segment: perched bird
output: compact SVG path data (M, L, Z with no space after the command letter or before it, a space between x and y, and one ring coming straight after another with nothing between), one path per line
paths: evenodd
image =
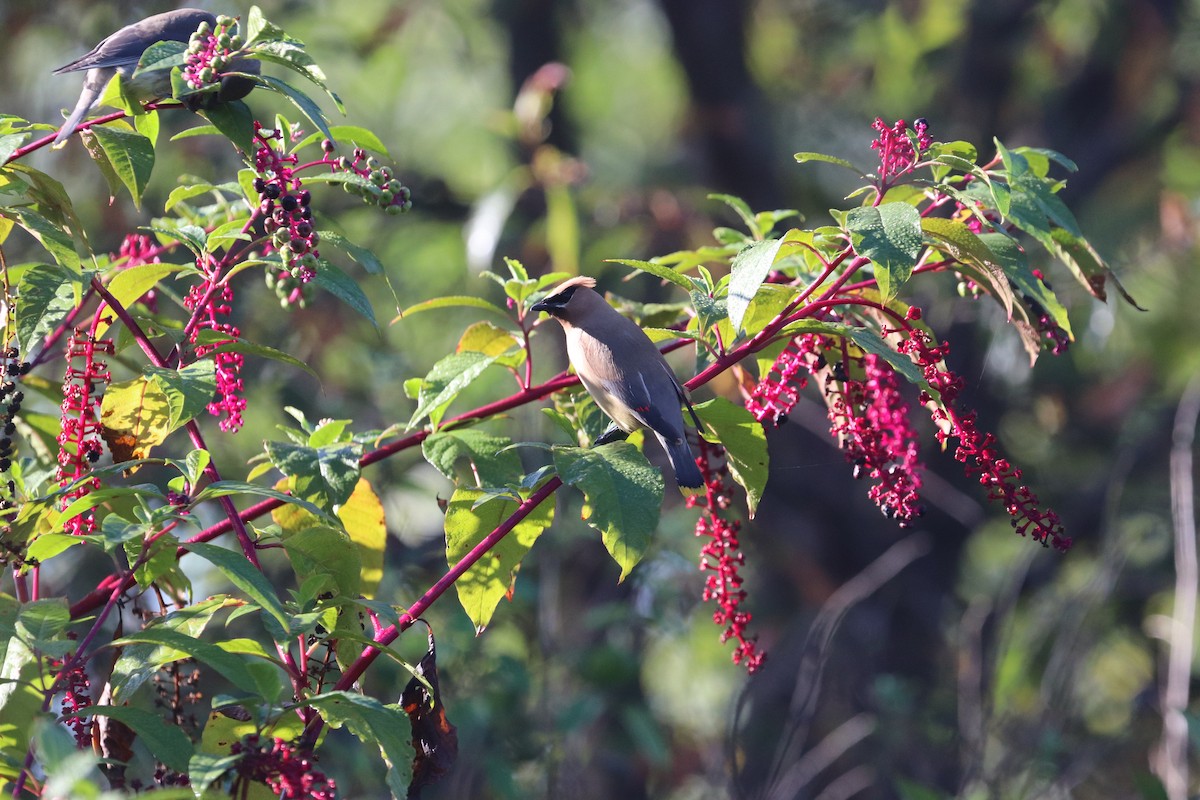
M185 8L152 16L122 28L103 40L87 54L55 70L53 74L87 70L83 88L76 105L54 140L57 147L74 132L86 114L90 111L113 76L119 73L131 95L139 99L149 100L171 95L170 70L151 70L133 79L140 57L152 45L161 41L187 42L204 21L215 27L216 17L208 12L196 9ZM215 99L205 95L201 103L224 102L244 98L256 86L253 79L238 75L230 75L223 78ZM229 64L229 71L258 74L262 67L256 59L236 59ZM194 111L200 104L188 104Z
M559 321L565 332L568 357L583 385L598 405L621 431L629 433L640 427L649 428L659 440L671 461L679 488L686 494L696 494L703 490L704 481L686 438L681 404L691 407L684 390L659 350L640 328L609 305L594 289L594 278L580 276L565 281L544 299L532 306L531 311L544 311Z

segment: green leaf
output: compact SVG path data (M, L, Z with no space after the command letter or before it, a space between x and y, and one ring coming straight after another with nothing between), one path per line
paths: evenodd
M70 616L65 597L33 601L22 605L17 615L15 625L15 635L28 645L35 649L49 651L62 644L60 639L70 623Z
M244 494L259 496L297 505L324 520L332 521L332 517L324 510L303 498L281 492L274 489L246 482L233 480L223 480L209 484L193 497L196 502L229 495Z
M746 226L751 235L756 239L761 239L763 234L758 225L756 218L748 204L740 198L732 195L715 193L707 194L707 199L720 201L736 212Z
M376 254L369 249L356 244L337 232L326 230L317 231L323 249L327 245L331 245L345 252L350 258L361 266L370 274L381 274L385 271L383 265Z
M286 506L272 511L272 519L284 531L286 548L294 534L317 527L336 531L340 535L347 535L356 553L352 566L357 572L353 580L354 590L350 590L350 578L339 577L348 568L340 563L332 571L326 564L325 573L333 575L348 596L373 597L382 579L385 547L387 542L386 515L381 501L368 481L360 477L349 499L338 509L337 518L341 523L344 533L296 506ZM293 565L300 570L293 557ZM300 584L305 580L300 575ZM312 549L305 546L306 552Z
M159 41L146 48L140 57L136 68L133 74L135 78L144 77L147 72L158 70L168 70L174 67L183 67L187 59L187 43L178 41Z
M922 243L920 215L915 208L905 203L886 203L876 207L862 207L851 209L846 216L846 229L850 235L853 247L860 256L870 259L876 268L875 273L880 292L885 302L889 301L909 278L919 256Z
M473 477L471 484L483 487L501 487L516 479L522 473L522 464L517 452L508 448L513 442L506 437L496 436L474 428L461 428L435 433L426 438L422 444L422 452L427 461L449 479L457 481L459 476L456 466L460 460L466 460Z
M54 330L79 301L81 284L77 273L59 265L38 265L24 273L16 286L18 294L15 305L16 327L21 353L35 353L40 349L45 336Z
M0 745L5 753L25 752L28 746L32 727L30 723L42 709L42 693L39 689L44 681L42 660L21 637L16 636L19 604L7 595L0 595L0 630L4 657L0 660Z
M360 461L363 450L362 445L355 443L343 443L315 448L284 442L266 441L265 446L267 454L271 461L283 474L293 478L296 491L299 496L330 512L348 500L360 476Z
M36 537L30 545L25 556L28 560L42 563L77 545L95 541L95 537L52 532L47 532Z
M240 338L235 338L226 333L206 329L198 332L196 344L216 344L218 345L206 354L204 358L210 358L214 354L226 352L235 352L263 357L278 361L303 370L315 378L319 378L316 372L307 364L286 353L267 346L250 342Z
M27 207L0 208L0 217L12 220L42 244L58 264L70 271L77 281L82 272L81 261L75 246L74 237L60 226L41 214Z
M495 362L497 357L468 351L449 355L437 362L422 381L418 398L418 406L407 426L411 429L427 417L436 429L448 405L485 370Z
M286 536L283 542L300 585L314 576L327 575L337 589L336 597L359 597L362 566L356 549L347 532L326 526L310 526Z
M664 484L661 472L652 466L634 446L627 442L615 442L590 449L555 446L552 450L555 466L563 482L583 490L591 512L586 521L601 532L604 544L621 569L620 581L624 579L643 556L657 527L663 498Z
M259 686L245 659L232 654L213 644L201 641L186 634L160 626L149 626L143 630L116 640L113 644L117 646L136 644L162 645L183 655L166 660L174 661L184 657L191 657L215 670L241 691L256 696L260 695Z
M168 406L171 432L206 411L216 391L215 365L212 360L205 359L176 370L147 366L142 369L147 377L154 381L165 396Z
M1045 311L1057 325L1065 330L1070 338L1074 339L1067 311L1052 291L1040 280L1035 276L1024 251L1013 238L1003 232L981 233L978 237L990 250L1018 291Z
M278 625L270 632L275 641L283 641L289 629L290 620L271 583L262 572L247 560L244 554L207 543L184 543L184 547L217 567L229 581L242 591L254 602L265 610L269 616Z
M346 726L353 735L366 745L380 748L390 767L387 782L390 787L406 787L412 779L412 763L415 753L412 743L412 726L400 706L383 704L373 698L347 692L327 692L309 700L308 704L319 709L327 722L334 728Z
M1086 239L1062 228L1055 228L1050 233L1049 237L1042 240L1047 249L1061 260L1095 298L1106 301L1106 282L1110 280L1124 300L1139 310L1145 310L1131 297L1099 254Z
M922 230L934 240L936 247L960 262L975 268L977 273L972 275L991 287L994 295L1004 307L1007 317L1011 321L1015 300L1008 277L1002 265L986 244L965 223L955 220L933 217L921 219Z
M852 163L847 160L837 157L821 153L802 151L794 154L795 160L799 163L818 162L829 163L846 168L861 176L864 174Z
M253 129L254 114L242 100L219 103L212 108L200 110L198 113L208 120L216 130L227 138L237 147L245 153L252 153L254 144Z
M783 241L782 239L770 239L753 243L740 251L732 261L729 286L728 305L729 319L735 330L741 330L743 319L749 306L772 268Z
M766 437L763 427L744 406L719 397L696 406L696 411L706 426L712 429L715 440L723 446L727 454L729 469L733 479L745 489L749 516L752 520L764 491L769 473L769 460Z
M122 648L113 669L111 680L113 704L127 702L129 696L164 665L187 657L186 653L176 648L160 643L131 644ZM199 637L218 610L243 603L227 596L219 595L176 610L148 623L146 630L168 630L190 637Z
M326 138L333 138L326 119L319 106L306 94L283 81L268 75L263 75L259 77L263 86L286 97L323 133Z
M93 126L90 130L104 151L116 174L132 197L135 207L140 208L141 199L151 175L155 158L154 145L147 137L132 130L127 130L114 125Z
M419 313L439 309L457 307L477 308L493 312L511 322L509 315L503 308L481 298L472 296L446 296L436 298L418 303L401 311L396 318L392 320L393 324L401 319Z
M318 260L313 282L340 299L370 322L378 329L379 327L369 300L358 284L341 270L323 258Z
M535 508L455 582L459 600L478 633L482 633L490 621L501 598L507 596L513 588L520 563L540 535L553 521L554 503L545 501ZM480 489L463 487L456 490L449 501L445 515L446 555L448 566L453 567L472 549L516 511L518 505L514 500L502 499L492 500L476 507L476 502L489 495Z
M104 716L118 720L133 730L157 761L176 771L185 772L194 753L192 742L180 727L168 723L158 715L147 710L128 706L104 705L92 705L73 712L65 712L63 717Z
M332 125L328 128L333 135L333 142L338 143L348 142L355 147L370 150L381 154L390 157L388 150L381 140L370 130L358 126L348 125ZM311 134L303 139L292 148L295 151L316 143L324 138L319 132Z
M610 263L619 263L650 274L680 286L689 291L696 289L697 287L694 281L672 268L655 262L627 259L606 259Z
M187 773L191 790L203 796L208 796L208 790L211 785L222 778L228 771L236 766L243 758L242 754L228 755L219 755L202 752L196 752L189 761Z

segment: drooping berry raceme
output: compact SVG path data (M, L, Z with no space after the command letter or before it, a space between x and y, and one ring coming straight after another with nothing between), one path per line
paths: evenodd
M259 175L253 186L261 197L259 208L265 231L269 237L266 247L267 252L277 252L280 258L282 269L277 278L284 281L290 280L289 290L296 290L313 279L320 254L318 249L319 235L314 228L310 192L302 187L302 180L296 175L297 155L283 152L284 131L265 129L255 122L255 168ZM289 301L299 302L299 294Z
M184 301L185 307L195 315L197 323L192 330L189 342L196 344L202 331L207 330L225 335L216 340L197 344L195 350L196 359L201 359L224 344L236 340L240 335L240 329L226 320L232 310L233 292L228 283L218 284L216 268L203 259L198 264L207 279L192 287ZM244 388L241 372L245 357L239 352L224 351L213 355L217 388L216 399L206 407L209 413L218 417L225 416L218 424L223 431L233 432L240 430L243 424L242 414L247 404L243 394Z
M906 330L906 337L897 346L898 351L911 357L921 370L925 380L938 394L939 404L931 402L934 398L923 391L920 400L931 407L931 415L938 428L936 438L943 444L952 438L958 441L954 454L955 459L964 464L966 474L976 479L987 491L988 500L1000 502L1011 517L1011 523L1016 532L1064 552L1071 544L1059 517L1053 510L1041 508L1038 498L1027 485L1021 483L1023 473L999 453L994 434L978 429L976 412L959 409L957 401L965 385L963 379L944 366L944 360L949 351L949 344L934 345L929 335L917 328Z
M743 664L749 673L753 673L762 666L767 655L757 647L757 636L747 636L747 629L753 616L740 608L746 596L740 571L745 562L739 543L740 522L727 519L720 513L731 505L733 495L723 448L700 439L697 461L705 481L705 494L687 498L688 507L702 506L706 510L697 520L695 535L709 539L701 548L700 569L706 572L703 600L714 602L717 607L713 614L714 623L723 628L720 638L723 643L732 638L737 642L732 658L734 663Z
M389 167L383 166L359 147L353 151L353 158L335 156L336 146L331 140L322 141L322 159L302 164L295 153L286 153L283 131L266 129L255 122L255 169L258 175L253 186L261 197L259 209L268 239L265 244L265 253L278 253L282 269L267 274L267 282L279 298L282 305L304 305L307 299L306 285L311 281L320 262L319 235L314 227L310 193L304 187L300 172L309 168L324 167L335 173L349 173L358 180L347 180L342 185L347 191L359 193L365 202L378 205L391 215L411 209L411 191L396 178Z
M896 520L902 529L924 513L919 496L922 469L915 432L911 426L908 406L899 392L894 370L885 360L874 354L865 354L859 358L844 356L843 366L849 359L858 363L850 368L843 368L844 379L831 381L826 389L831 432L839 441L848 461L852 463L855 478L868 477L874 482L867 494L884 515ZM862 373L860 377L849 374L851 370Z
M91 466L102 454L100 411L103 389L112 380L107 365L99 356L114 354L113 342L108 339L95 340L86 330L76 328L68 342L66 352L66 368L62 392L59 463L56 478L61 487L78 484L60 500L60 508L65 509L76 499L99 487L99 480L90 476ZM96 525L93 512L89 510L64 522L64 532L74 535L89 534L95 531Z
M84 749L92 749L92 737L91 726L86 717L66 715L92 706L90 680L82 661L76 661L74 665L60 681L60 690L62 694L62 710L65 723L73 732L77 747ZM67 654L63 659L50 659L48 665L51 670L56 671L62 668L63 664L71 660L71 654Z
M245 784L239 785L238 781L265 784L276 797L288 799L335 800L337 796L336 782L315 768L316 757L311 753L280 738L263 741L259 736L252 734L233 744L230 753L241 757L235 768L238 777L233 788L245 790ZM234 796L243 796L235 792Z
M199 90L220 82L243 43L241 36L232 32L236 24L236 19L221 14L217 19L215 28L210 29L208 22L202 22L198 30L190 37L185 64L182 70L182 76L190 89Z

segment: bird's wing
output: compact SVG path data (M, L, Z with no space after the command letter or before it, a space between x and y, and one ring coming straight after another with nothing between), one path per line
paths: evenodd
M192 9L185 9L174 12L168 12L122 28L106 38L88 53L76 60L55 70L53 75L99 67L128 67L136 64L147 47L159 41L176 41L185 42L204 20L214 25L216 18L209 13Z

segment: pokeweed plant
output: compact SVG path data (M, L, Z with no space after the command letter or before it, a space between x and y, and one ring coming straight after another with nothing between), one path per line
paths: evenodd
M640 437L589 447L606 423L569 372L538 379L531 339L544 322L529 311L566 273L535 275L508 259L505 274L487 273L506 296L502 306L475 294L427 299L402 311L393 324L445 308L480 316L465 327L454 352L405 384L416 409L385 430L355 430L348 420L309 421L302 413L242 476L221 475L209 453L244 426L246 359L270 359L309 369L278 347L247 341L232 320L238 286L260 273L286 308L338 299L374 322L373 305L356 281L325 257L338 249L370 274L383 268L371 251L316 223L322 184L337 184L391 215L410 208L411 193L387 165L384 142L362 127L329 124L315 99L283 79L262 75L258 86L290 100L317 131L307 136L282 115L266 126L241 100L202 111L207 121L179 135L226 137L245 162L237 175L185 180L168 195L163 216L127 236L116 254L92 253L67 187L23 161L53 139L31 135L50 126L0 117L0 246L20 230L43 249L46 260L3 266L4 338L0 355L4 424L0 448L0 549L13 594L0 594L0 778L14 797L92 794L101 780L117 792L149 788L161 798L222 791L242 797L259 785L282 797L335 797L337 783L318 767L325 726L343 727L384 756L392 794L411 797L450 768L458 745L439 688L432 630L420 662L404 663L391 644L452 586L476 629L486 628L525 556L554 521L553 495L565 484L584 492L590 523L626 577L644 555L658 527L665 480L640 452ZM1059 517L1043 505L961 399L962 380L948 365L949 348L904 298L916 275L954 272L967 293L999 301L1030 356L1061 352L1072 339L1069 319L1027 248L1038 244L1102 301L1113 277L1060 200L1052 168L1075 169L1056 152L995 144L996 156L981 165L971 144L934 142L926 124L876 123L879 168L861 175L860 203L814 229L782 228L794 211L754 212L734 197L715 196L737 214L746 230L718 228L711 245L646 261L616 260L679 290L679 303L632 309L663 349L694 348L693 391L727 370L736 373L742 395L697 403L703 438L697 444L706 490L696 499L704 586L723 640L735 640L733 659L753 672L764 662L744 602L737 494L752 518L769 476L765 427L780 424L810 384L828 408L831 432L884 514L905 526L920 515L921 462L903 382L936 424L936 437L1010 516L1018 533L1065 551L1071 542ZM302 44L251 9L242 35L229 17L185 44L161 43L147 50L140 69L172 69L176 99L130 107L114 85L104 100L121 108L80 126L89 153L116 193L140 204L159 143L158 116L219 82L222 68L235 58L256 58L300 75L342 106ZM378 597L387 534L383 506L364 470L414 447L456 486L444 509L448 571L419 598L398 603ZM478 423L549 398L545 414L571 444L519 443ZM364 694L359 680L381 654L396 660L413 675L398 701ZM487 370L510 371L516 391L472 409L451 412L460 394ZM235 590L195 599L180 564L185 559L207 561ZM83 594L47 562L107 564L105 576ZM290 566L289 589L263 571L259 554L280 547ZM526 474L516 445L544 450L544 465ZM227 691L204 696L204 674L224 679ZM197 531L200 509L214 509L220 520ZM833 157L802 152L797 159L853 166ZM32 407L27 393L49 399L57 413ZM138 483L147 465L170 477Z

